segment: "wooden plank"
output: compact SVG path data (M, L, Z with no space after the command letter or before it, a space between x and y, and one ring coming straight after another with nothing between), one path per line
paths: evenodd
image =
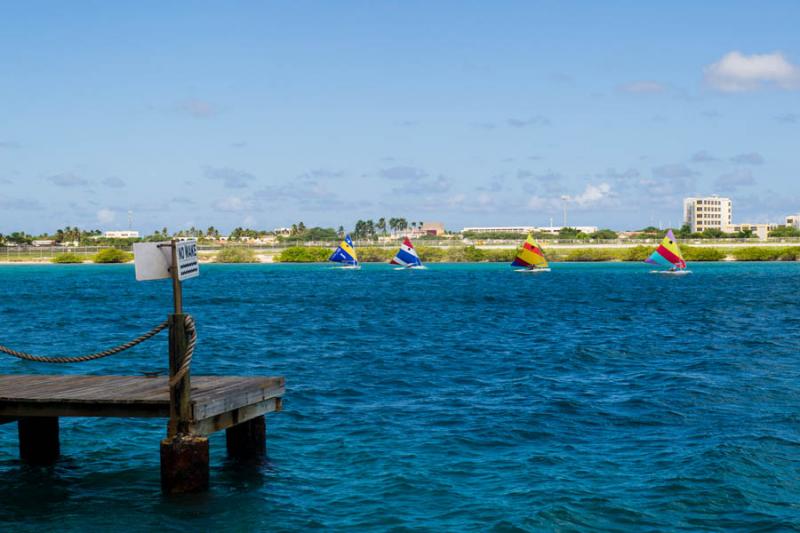
M206 397L199 393L195 396L194 419L200 419L207 418L251 404L257 403L267 399L282 396L286 393L282 378L279 380L270 380L259 383L249 383L228 391L224 394L219 394L212 397Z
M0 423L12 421L17 417L34 416L139 417L168 417L170 404L167 377L60 375L0 375ZM223 429L248 418L274 410L280 405L280 398L285 392L285 381L283 377L234 376L195 376L192 380L192 415L198 427L209 428Z
M238 424L252 419L267 413L279 410L279 398L271 398L247 406L193 422L190 426L190 430L193 434L202 435L209 435L214 432L231 427Z

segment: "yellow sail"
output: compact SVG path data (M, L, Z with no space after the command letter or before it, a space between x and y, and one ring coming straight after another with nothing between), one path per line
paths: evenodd
M530 233L517 255L512 265L533 268L544 268L548 267L548 263L541 248Z

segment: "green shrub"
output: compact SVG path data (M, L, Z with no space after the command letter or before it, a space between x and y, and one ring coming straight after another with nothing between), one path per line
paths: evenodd
M567 252L563 259L564 261L587 262L611 261L617 259L617 257L614 250L593 248L585 248L583 249L572 249Z
M646 246L639 245L632 248L625 249L624 251L621 251L620 257L622 261L640 262L645 260L651 255L655 248Z
M416 248L419 256L422 262L445 262L449 260L447 258L449 249L447 249L436 247L429 247L421 246Z
M518 249L485 249L481 251L485 261L492 262L512 262L518 252Z
M218 252L215 257L215 262L222 263L258 263L259 261L253 249L233 247L225 247Z
M703 247L693 247L685 246L681 248L684 259L688 262L719 261L725 260L726 255L723 251L717 248Z
M360 262L387 262L394 256L395 250L377 247L360 247L357 251L357 255ZM326 253L330 255L331 251ZM326 255L325 259L327 259Z
M67 252L56 254L51 260L52 263L64 264L68 264L83 263L83 257L75 253Z
M332 250L322 247L311 247L295 246L286 248L278 255L273 258L274 262L299 263L325 262L330 257Z
M125 251L114 248L107 248L109 249L100 250L93 258L93 262L98 263L125 263L133 260L133 254Z
M733 257L738 261L792 261L800 258L800 247L744 247L733 250Z

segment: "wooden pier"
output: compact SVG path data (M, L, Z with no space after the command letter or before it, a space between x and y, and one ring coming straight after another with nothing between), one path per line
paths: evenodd
M59 457L59 434L58 417L116 417L171 418L170 390L167 377L62 375L0 375L0 424L17 421L18 425L21 458L28 463L47 464L54 462ZM192 376L188 406L188 424L184 431L194 450L186 452L193 460L188 465L180 460L180 454L165 454L165 449L176 429L168 425L168 438L162 442L162 483L166 492L200 491L208 485L208 434L226 429L228 454L241 459L261 456L266 452L264 414L281 410L281 401L285 391L284 378L275 377Z
M195 242L173 240L168 243L144 243L136 263L137 280L172 279L174 313L147 333L111 349L87 355L60 357L36 356L0 345L0 352L28 361L53 364L80 363L118 354L147 340L168 327L168 377L67 375L0 375L0 423L17 422L21 460L34 464L52 464L60 456L59 417L161 417L169 419L166 438L161 441L161 486L165 493L195 492L207 489L209 482L209 463L208 434L225 429L228 455L241 460L264 456L266 452L266 412L280 411L286 383L281 377L191 376L191 362L197 340L194 319L182 311L182 281L199 275Z

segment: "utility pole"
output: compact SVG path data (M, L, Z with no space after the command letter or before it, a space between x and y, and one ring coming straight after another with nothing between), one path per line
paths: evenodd
M569 200L569 196L565 195L564 194L561 198L563 202L563 227L567 227L567 204Z

